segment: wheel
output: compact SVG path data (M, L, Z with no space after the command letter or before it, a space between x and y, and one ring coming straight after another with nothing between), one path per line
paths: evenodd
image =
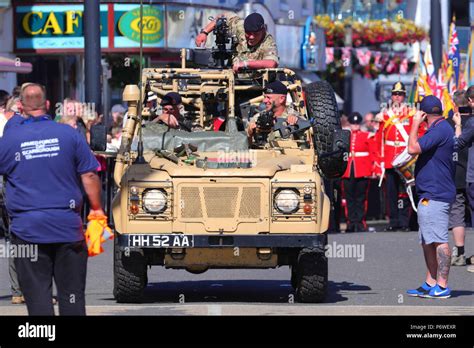
M114 288L113 293L115 298L118 303L140 303L143 299L144 290L147 284L147 262L142 250L131 250L128 252L119 249L117 234L114 240Z
M296 268L296 277L295 281L296 289L296 299L298 302L311 303L319 303L324 301L326 297L328 278L328 267L327 258L322 248L304 248L299 252Z
M329 179L341 177L345 172L347 165L347 153L349 149L350 135L349 131L341 129L341 124L337 105L334 92L329 83L325 81L317 81L306 86L305 91L306 105L309 118L314 120L314 140L315 148L318 158L318 166L320 173Z

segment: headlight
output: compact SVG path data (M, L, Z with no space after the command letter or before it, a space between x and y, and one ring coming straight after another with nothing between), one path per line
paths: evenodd
M143 198L143 207L147 212L152 213L161 213L166 210L167 204L167 197L165 192L161 190L156 189L152 189L146 191L143 195L142 200Z
M290 189L282 189L275 194L274 203L276 209L283 213L288 214L295 213L299 208L299 198L298 194L294 191Z

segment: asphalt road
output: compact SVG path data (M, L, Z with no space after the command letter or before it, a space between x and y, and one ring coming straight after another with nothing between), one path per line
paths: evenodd
M294 302L293 290L289 282L290 272L288 267L270 270L211 270L199 275L194 275L182 270L166 270L160 267L153 267L149 272L149 285L147 289L145 302L137 305L116 304L112 294L113 284L112 242L107 243L105 253L89 259L86 296L87 312L91 315L193 315L259 315L263 314L292 315L474 315L474 273L467 272L465 267L451 267L449 284L452 289L452 298L445 300L437 300L405 297L406 289L419 286L424 279L425 269L423 257L416 232L381 233L367 232L354 234L330 234L329 243L332 248L351 244L353 250L360 252L355 255L333 255L329 259L329 294L326 302L321 304L300 304ZM10 294L7 259L0 258L0 315L26 315L25 305L10 305ZM474 231L469 229L466 243L466 255L474 255Z

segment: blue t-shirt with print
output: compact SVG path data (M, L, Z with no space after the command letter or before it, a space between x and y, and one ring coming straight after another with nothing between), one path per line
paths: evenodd
M84 239L82 227L81 211L83 200L81 189L80 175L88 172L95 171L99 165L84 138L74 129L70 126L56 123L44 117L36 117L11 128L0 141L0 174L5 175L6 185L6 206L11 219L11 231L20 238L33 243L62 243L79 241Z
M454 203L456 194L455 179L455 164L453 156L455 143L454 136L454 130L445 119L441 119L434 122L423 136L419 140L419 144L422 152L416 161L415 172L416 192L420 199L424 198L449 203Z
M20 114L16 113L7 121L4 128L4 132L19 125L25 120Z

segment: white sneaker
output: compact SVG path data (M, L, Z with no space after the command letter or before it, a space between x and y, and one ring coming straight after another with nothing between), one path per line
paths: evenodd
M460 255L458 255L457 247L453 247L452 252L451 261L451 265L454 266L465 266L466 264L466 258L464 254Z

